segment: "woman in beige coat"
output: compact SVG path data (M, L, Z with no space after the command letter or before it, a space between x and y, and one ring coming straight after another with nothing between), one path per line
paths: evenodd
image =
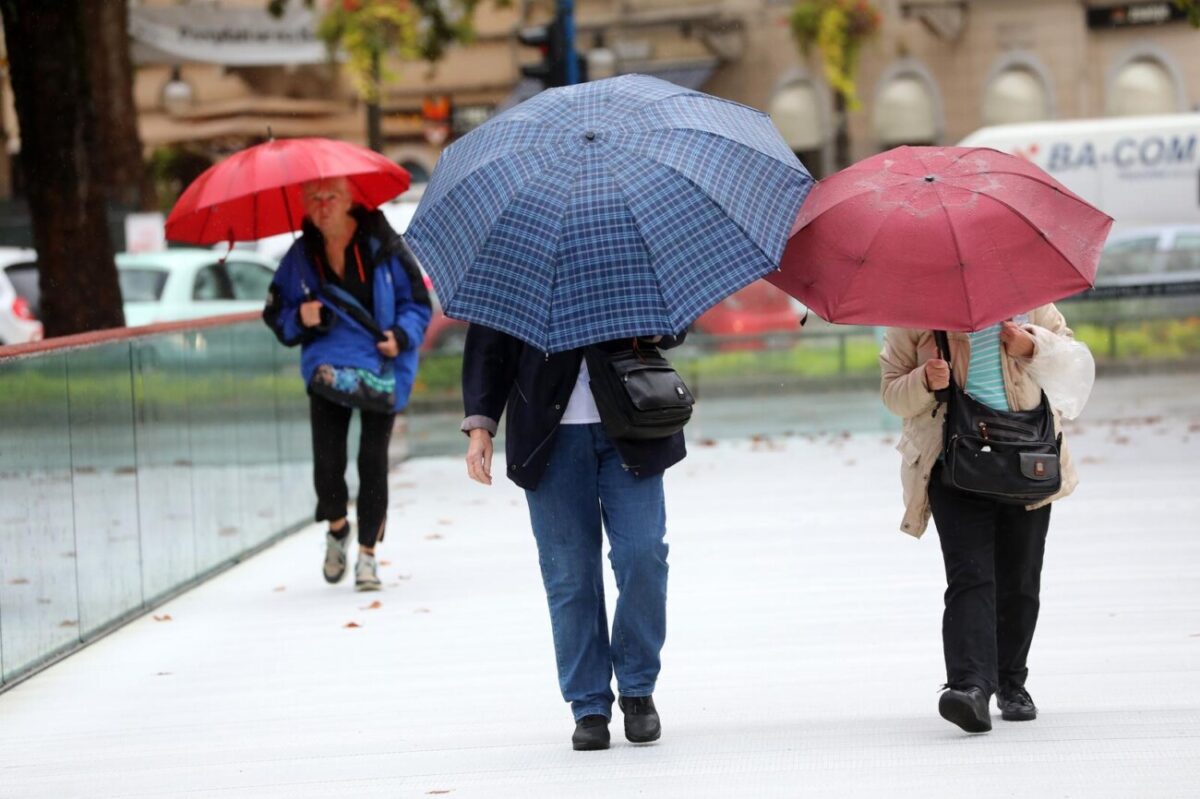
M951 370L959 385L978 400L1001 410L1026 410L1038 407L1042 391L1029 372L1043 352L1055 350L1053 337L1074 338L1055 306L1045 304L1017 322L1007 321L973 334L949 333L951 364L940 359L932 331L889 328L881 354L882 398L889 410L904 419L899 445L905 511L900 530L916 537L922 535L932 514L939 534L947 578L942 635L948 682L939 702L940 715L971 733L991 730L988 706L993 693L1004 720L1033 720L1037 708L1025 687L1027 658L1038 615L1042 561L1052 502L1072 492L1078 480L1064 441L1060 454L1061 490L1048 500L1024 508L967 495L942 484L940 462L945 408L934 400L934 391L948 386Z

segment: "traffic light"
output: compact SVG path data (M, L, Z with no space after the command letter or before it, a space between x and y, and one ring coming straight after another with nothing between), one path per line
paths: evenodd
M523 28L518 33L518 40L522 45L538 48L542 57L537 63L521 66L521 73L526 77L539 81L544 88L548 88L566 85L565 66L565 38L560 18L556 16L552 23Z
M526 77L539 81L545 89L586 81L586 62L575 51L567 36L567 24L563 15L559 13L551 23L523 28L518 33L518 40L522 45L538 48L542 57L537 63L521 66L521 73ZM573 77L569 73L568 66L570 58L574 58L577 66Z

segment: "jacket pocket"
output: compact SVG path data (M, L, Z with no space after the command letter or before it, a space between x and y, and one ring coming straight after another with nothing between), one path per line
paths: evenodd
M904 465L909 466L915 465L920 460L921 450L914 441L906 436L902 436L895 448L901 454Z

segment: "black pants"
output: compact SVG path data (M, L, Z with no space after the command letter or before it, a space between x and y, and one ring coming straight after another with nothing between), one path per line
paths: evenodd
M347 438L353 410L310 394L310 413L314 461L314 482L317 496L316 521L342 519L347 514L348 492L345 477L347 462ZM395 415L361 411L361 433L357 463L360 484L357 503L359 545L370 548L383 539L388 502L388 449Z
M1040 578L1051 507L1047 505L1032 511L965 494L942 484L940 464L935 467L929 481L929 498L943 553L947 583L943 621L943 642L948 685L953 688L979 687L990 696L1000 686L1024 686L1028 671L1026 664L1040 609Z

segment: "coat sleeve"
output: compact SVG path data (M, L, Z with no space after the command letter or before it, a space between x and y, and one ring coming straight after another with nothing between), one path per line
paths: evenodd
M401 350L416 349L421 346L432 315L431 301L418 260L401 236L397 236L394 246L394 254L391 260L394 285L399 286L408 286L408 291L396 290L396 309L393 330Z
M306 328L300 321L299 309L305 298L299 277L296 258L302 257L299 253L299 244L295 244L284 257L271 282L262 316L265 323L283 345L290 347L306 343L322 332L326 332L332 323L332 314L322 314L323 325L315 329Z
M907 418L932 410L936 403L933 392L925 386L923 362L918 362L917 344L919 339L920 331L897 328L887 328L884 345L879 357L881 369L881 396L886 407L897 416Z
M462 389L465 418L461 427L463 433L478 428L485 428L494 436L497 432L500 419L516 378L519 358L523 346L519 340L505 333L477 324L470 324L467 331L462 366Z

